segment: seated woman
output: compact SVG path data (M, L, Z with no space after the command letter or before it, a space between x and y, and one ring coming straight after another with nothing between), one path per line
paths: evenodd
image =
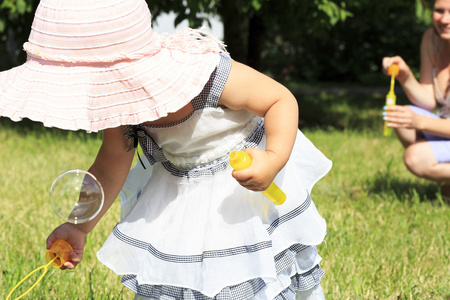
M400 56L388 57L383 58L382 64L386 73L389 65L396 64L400 67L400 71L396 78L401 85L407 96L413 105L409 106L388 106L383 114L388 123L389 127L394 128L398 138L405 148L404 159L405 164L410 171L417 176L441 183L443 196L450 196L450 64L450 0L435 0L433 11L433 27L425 31L421 44L421 55L420 78L418 82L410 68ZM433 111L438 107L437 113Z

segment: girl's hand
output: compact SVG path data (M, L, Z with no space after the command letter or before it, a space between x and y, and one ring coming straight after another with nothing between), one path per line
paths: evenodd
M254 191L264 191L268 188L283 165L280 161L280 159L276 153L253 148L248 148L244 150L252 157L252 163L249 168L238 171L233 171L232 175L239 183L239 184L248 189Z
M409 106L403 106L396 105L390 106L385 107L385 112L383 113L384 117L384 120L388 122L388 126L392 128L406 128L410 129L423 130L422 120L421 116L413 112Z
M47 239L47 249L50 249L51 246L56 239L62 239L66 241L71 245L74 250L71 254L71 261L65 262L61 269L73 269L81 262L83 255L83 251L85 243L86 234L77 228L74 224L68 223L64 223L58 227L51 233Z

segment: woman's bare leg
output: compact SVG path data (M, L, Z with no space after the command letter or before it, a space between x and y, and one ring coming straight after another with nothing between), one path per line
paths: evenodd
M405 151L404 156L404 160L405 164L410 171L414 174L419 177L428 179L436 182L450 184L450 163L438 163L434 155L428 142L424 140L422 140L408 146Z

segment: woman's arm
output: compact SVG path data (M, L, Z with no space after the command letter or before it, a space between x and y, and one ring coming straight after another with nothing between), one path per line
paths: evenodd
M432 134L446 138L450 138L450 119L444 119L434 118L417 114L412 111L408 106L397 106L388 106L386 110L385 120L389 121L388 122L388 126L392 128L405 128L428 132Z
M383 58L382 64L385 70L390 64L398 64L400 68L400 71L396 78L398 80L410 101L415 105L431 111L436 107L436 102L434 93L433 76L433 41L432 43L433 35L433 29L429 28L424 34L422 39L420 51L421 55L420 81L417 80L409 67L400 56L388 57Z
M259 151L256 149L249 149L245 150L252 156L252 166L247 169L233 172L233 176L238 180L240 184L249 189L257 191L266 190L276 175L284 166L288 160L296 137L298 126L298 105L296 99L288 89L274 80L263 74L243 64L233 61L229 77L219 102L219 104L234 110L244 109L256 115L264 117L266 136L266 151Z
M103 207L97 216L91 221L81 224L77 224L65 223L58 227L51 233L47 239L47 250L51 247L55 239L59 238L68 241L75 250L71 255L71 261L65 263L64 268L74 269L81 260L83 252L86 235L91 231L113 203L121 189L127 177L133 159L134 151L127 152L130 142L124 138L125 130L123 126L118 128L106 129L103 133L103 141L96 158L89 170L100 182L104 190L105 195Z

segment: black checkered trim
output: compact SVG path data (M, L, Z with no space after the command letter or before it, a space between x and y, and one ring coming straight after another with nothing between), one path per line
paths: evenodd
M227 155L219 158L206 164L198 165L188 168L179 168L170 162L165 155L162 149L147 132L144 125L137 125L130 128L130 133L126 133L133 138L138 138L142 149L148 160L152 164L157 162L161 162L165 169L175 176L189 178L197 178L203 176L211 176L226 169L229 163L229 159ZM247 148L254 148L260 143L264 135L264 120L260 119L250 135L239 144L232 150L243 150ZM135 133L136 137L132 137L131 131Z
M143 249L147 251L157 258L161 260L173 263L200 263L206 259L211 259L231 256L243 254L256 252L265 249L269 248L273 245L271 241L265 241L252 245L246 245L232 248L217 250L206 251L201 254L195 255L173 255L165 253L159 251L149 243L146 243L133 238L127 236L122 233L116 226L113 230L113 234L121 241L135 247Z
M311 204L312 200L309 193L308 194L306 200L299 206L287 214L284 215L280 217L273 221L267 230L269 234L272 234L275 230L277 228L282 224L298 216L304 212Z
M194 166L190 168L183 169L176 166L169 161L163 161L162 164L166 170L170 172L173 175L179 177L192 178L196 178L204 176L211 176L217 173L226 169L229 164L229 159L228 155L226 155L206 164L198 165ZM263 119L260 119L253 131L251 135L249 136L232 150L243 150L247 148L253 148L257 146L263 138L264 134L264 123Z
M320 284L321 280L325 274L323 270L320 267L320 265L316 265L314 268L307 272L302 274L297 274L291 278L291 285L278 295L274 300L296 300L296 291L305 291L311 289Z
M113 230L113 233L117 239L129 245L146 250L159 259L175 263L196 263L201 262L205 259L218 258L235 255L246 253L250 253L262 250L271 247L272 245L271 241L265 241L252 245L246 245L238 247L220 250L215 250L203 252L202 254L186 256L176 255L172 255L161 252L149 243L144 242L123 234L119 229L117 224ZM310 204L305 205L306 202L311 202L311 199L308 193L307 199L301 205L290 212L274 220L270 226L266 230L270 236L281 224L297 217L306 210L306 209ZM297 253L303 251L307 246L302 247L298 246L292 247L288 249L292 253ZM276 260L280 262L287 261L286 258L277 255ZM280 265L281 267L292 264L291 262Z
M224 288L220 293L213 298L207 297L199 292L184 288L169 286L139 284L136 275L125 275L122 279L123 284L139 295L161 299L184 299L207 300L213 299L222 300L230 300L247 299L254 296L265 284L263 280L258 278L233 286ZM200 263L206 259L210 259L219 258L255 252L272 247L272 241L265 241L252 245L247 245L226 249L207 251L197 255L184 256L182 255L172 255L159 251L152 245L124 235L116 226L112 232L119 240L132 246L140 248L147 251L157 258L168 262L185 264L194 263ZM275 300L290 299L295 300L295 291L299 290L303 291L308 290L319 284L325 272L317 264L312 270L302 274L297 274L291 278L291 285L278 296ZM297 254L307 249L313 249L317 251L317 247L299 244L295 244L273 257L277 273L281 273L295 263ZM307 199L301 205L290 212L274 220L267 230L270 235L282 224L298 216L306 210L310 205L312 201L308 193Z
M262 279L258 278L233 286L226 287L217 294L214 298L208 297L197 291L189 289L172 286L154 285L136 285L137 283L136 276L126 276L122 277L122 283L139 295L156 299L173 300L209 300L213 299L222 300L230 300L249 299L252 297L266 285Z
M136 275L126 275L122 277L122 283L131 290L137 294L147 297L156 299L173 300L240 300L249 299L255 296L260 290L264 288L266 284L261 278L257 278L235 285L223 288L218 294L213 297L209 297L198 291L186 288L164 285L159 285L139 284ZM306 273L301 274L297 274L292 277L290 286L281 292L274 300L296 300L296 291L305 291L311 289L319 284L325 273L318 264L317 265Z
M191 101L195 110L202 109L208 107L217 107L221 95L224 87L228 78L231 68L231 57L226 53L220 53L221 57L218 66L211 76L210 79L205 86L202 92Z

